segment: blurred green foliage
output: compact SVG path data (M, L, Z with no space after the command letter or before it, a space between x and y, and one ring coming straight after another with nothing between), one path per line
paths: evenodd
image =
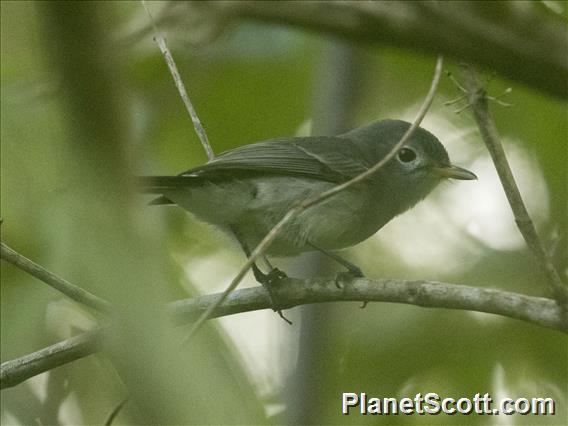
M244 335L212 326L194 359L212 357L201 372L201 384L214 377L207 389L193 389L208 400L234 393L233 406L244 411L238 415L220 408L217 420L231 424L248 417L260 422L289 422L290 418L321 424L508 424L563 424L567 414L567 339L559 333L511 320L457 311L425 310L410 306L374 304L361 311L356 304L345 303L320 311L325 328L317 339L320 346L308 352L297 345L301 322L284 332L278 318L257 317L269 323L246 331L249 341L265 342L265 332L273 338L270 347L242 350ZM32 259L68 279L81 275L68 250L73 237L64 224L75 212L61 209L70 185L64 140L65 116L59 97L64 83L50 66L45 54L46 36L41 26L42 9L32 2L1 2L1 192L2 240ZM219 39L198 48L185 43L184 28L169 29L170 46L195 107L217 153L253 141L294 134L318 113L313 110L323 50L337 40L263 24L242 24L221 35ZM116 2L102 8L104 27L117 46L112 53L122 68L122 121L128 125L133 163L139 174L172 174L202 163L206 159L163 60L150 36L126 42L121 38L125 26L143 22L139 3ZM568 123L565 104L493 75L484 74L491 94L497 96L510 86L514 91L505 99L513 107L492 106L500 132L535 160L547 185L550 200L549 215L538 227L548 245L553 230L562 238L554 257L561 271L566 270ZM121 379L105 356L92 356L51 372L48 379L36 378L2 393L2 422L6 424L55 423L101 423L125 393ZM2 362L20 356L60 340L89 321L90 316L61 302L62 296L2 262L1 303ZM380 245L380 238L350 250L350 257L362 265L368 276L420 278L499 288L547 297L546 283L526 249L494 250L475 240L475 260L446 274L409 268L395 248ZM341 416L341 392L363 392L376 396L410 396L431 391L453 398L487 392L515 397L550 396L557 400L557 416L506 419L469 416L439 417L379 417ZM168 240L165 244L172 259L164 282L156 282L168 299L183 298L198 288L209 292L223 287L203 270L198 283L189 281L186 270L196 269L203 259L219 259L219 269L234 273L244 258L235 246L179 209L153 210L139 205ZM353 113L356 125L412 110L426 92L433 69L434 58L392 48L366 46L364 52L360 100ZM466 111L457 117L443 102L460 95L450 78L443 80L433 111L456 128L473 128L473 122ZM297 378L295 354L308 354L314 369L305 377ZM275 357L265 362L274 367L269 373L253 368L258 355ZM295 398L307 401L302 411L293 415L284 408ZM317 393L302 394L293 382L310 381ZM408 233L408 244L436 245L438 241L420 241L421 235ZM119 416L118 423L135 423L132 407ZM468 142L478 154L483 149L475 131ZM276 402L276 409L268 409L268 421L255 411ZM270 385L260 391L257 384L264 380ZM237 402L247 393L248 405ZM455 238L469 239L465 230ZM202 423L197 416L187 422ZM430 208L443 212L434 202ZM241 317L227 319L237 324ZM93 254L92 263L102 261ZM228 399L218 400L226 408Z

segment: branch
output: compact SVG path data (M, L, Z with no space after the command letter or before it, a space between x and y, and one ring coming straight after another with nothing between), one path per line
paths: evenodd
M209 160L213 160L215 156L208 139L206 132L195 110L187 92L174 60L168 48L165 40L159 32L156 24L145 1L142 0L142 4L150 20L155 34L154 38L164 58L172 76L181 98L192 120L196 134L197 134Z
M121 401L119 403L112 411L108 417L104 424L104 426L111 426L113 422L118 415L124 407L128 402L130 398L126 397Z
M252 265L256 260L264 254L283 229L285 225L304 211L334 196L340 192L368 178L374 174L396 155L399 149L408 141L420 124L428 110L432 102L439 83L442 71L443 61L442 56L438 56L432 81L428 92L421 106L415 119L411 125L401 138L383 158L370 168L346 182L336 186L314 197L302 201L287 212L284 216L270 231L252 252L250 256L239 272L222 294L218 298L217 302L209 307L195 323L189 332L186 342L190 340L192 337L210 316L213 312L238 285Z
M45 372L92 354L99 351L101 346L102 334L101 328L97 330L86 332L22 357L2 363L0 367L0 389L13 387L34 376Z
M468 103L472 110L474 118L479 128L483 140L491 156L508 200L518 227L527 245L546 276L556 299L563 305L568 304L568 288L562 281L558 272L552 263L537 233L534 225L526 208L508 162L494 121L489 111L487 98L485 89L479 81L473 68L465 64L461 67Z
M417 281L383 279L377 280L355 279L345 284L343 288L337 288L335 279L323 279L303 280L287 278L275 290L283 309L307 304L346 301L399 303L424 307L462 310L489 313L523 321L568 334L568 326L563 322L561 309L554 300L491 289L421 280ZM20 358L2 363L0 370L0 389L12 387L33 376L95 353L101 349L102 330L98 329L69 339ZM264 309L272 309L268 292L262 286L233 291L211 314L209 318L214 318ZM217 302L220 294L212 294L169 303L169 309L176 324L183 324L195 320Z
M335 279L316 279L304 280L287 278L275 289L280 308L285 309L307 304L344 301L400 303L424 307L463 310L490 313L524 321L568 333L568 326L562 322L561 311L554 300L498 290L422 280L371 279L357 278L347 283L339 289ZM273 308L265 288L255 287L235 291L213 312L211 317L219 317L257 310ZM193 320L212 305L219 295L211 294L173 302L169 306L177 323L185 323Z
M0 241L0 258L12 264L18 268L24 271L50 286L75 301L104 313L111 313L113 309L111 304L105 300L57 276L41 266L18 253L4 243Z
M284 1L274 2L252 1L203 1L199 2L173 2L163 10L159 18L166 25L177 25L184 30L195 27L195 37L199 43L205 38L218 35L233 21L242 19L286 25L372 43L382 43L424 52L444 55L460 61L467 61L497 71L503 76L525 84L559 98L568 99L568 37L562 18L543 11L539 2L488 2L470 1L448 2L417 1L401 2L325 1ZM538 28L538 31L527 31L527 28Z

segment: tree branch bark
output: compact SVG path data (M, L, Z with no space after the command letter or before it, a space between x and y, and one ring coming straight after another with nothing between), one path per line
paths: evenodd
M45 372L95 353L99 351L102 338L102 329L96 329L70 338L40 350L10 361L3 362L0 367L0 389L13 387L34 376Z
M362 278L352 280L339 289L335 279L319 279L303 280L288 278L275 291L282 308L287 309L304 304L346 301L400 303L424 307L465 310L495 314L528 322L568 333L568 328L561 320L560 309L552 299L528 296L499 290L422 280L413 281L409 280L385 279L371 280ZM211 318L258 310L271 308L271 302L262 286L234 291L213 314ZM180 323L191 321L205 310L218 297L217 293L173 302L170 305L174 319Z
M207 2L174 2L161 13L160 20L171 26L185 19L184 28L195 28L195 36L203 38L215 36L227 27L227 23L241 19L281 24L372 43L382 43L424 52L444 55L460 61L466 61L497 71L503 76L563 99L568 99L568 34L561 19L548 12L537 2L511 2L477 1L442 2L420 1L398 2L328 1L285 1L273 2L251 1L211 1Z
M535 259L547 278L553 293L558 302L566 308L568 301L568 287L562 281L560 275L552 263L545 248L539 237L533 222L526 208L510 167L494 121L489 111L488 102L485 89L479 81L473 68L464 63L461 68L464 79L464 85L467 92L466 97L483 140L490 154L513 213L518 228ZM565 320L568 321L568 314Z
M0 258L33 276L43 282L75 301L79 303L107 314L113 312L113 308L111 304L105 300L61 278L17 252L4 243L0 241Z
M424 307L463 310L489 313L523 321L568 334L568 326L563 322L561 309L554 300L498 290L421 280L417 281L386 279L375 280L363 279L356 279L338 288L334 279L323 279L303 280L288 278L276 290L278 299L284 309L307 304L344 301L400 303ZM20 358L4 362L0 367L0 389L12 387L31 377L97 352L101 349L102 329L97 329L74 337ZM268 294L264 288L256 287L233 291L212 314L209 318L214 318L258 310L272 308ZM168 307L175 322L180 325L194 321L219 299L219 294L211 294L169 303Z

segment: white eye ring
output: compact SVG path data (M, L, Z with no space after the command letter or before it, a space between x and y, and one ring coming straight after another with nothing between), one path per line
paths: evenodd
M398 160L402 163L410 163L414 161L417 157L417 155L415 151L409 148L405 147L400 150L397 155Z

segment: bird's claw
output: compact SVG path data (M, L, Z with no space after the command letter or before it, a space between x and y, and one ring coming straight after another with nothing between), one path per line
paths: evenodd
M273 309L284 321L290 325L293 325L293 322L286 318L282 312L281 310L275 310L273 307Z
M360 269L355 266L346 271L340 272L336 275L335 280L335 284L338 289L343 289L347 283L351 281L356 278L362 278L365 276Z
M361 270L357 267L353 265L353 267L346 271L341 272L337 274L335 280L335 284L338 289L342 289L345 288L345 284L347 284L351 281L356 278L363 278L364 276ZM360 307L362 309L366 307L368 303L367 301L364 301Z
M286 318L279 307L278 299L274 290L274 287L279 284L281 280L287 278L287 275L282 271L274 267L269 273L264 276L262 284L267 290L272 307L273 311L277 313L284 321L291 325L294 324Z
M265 277L265 284L269 286L278 284L283 279L287 278L287 275L282 271L276 268L273 268Z

